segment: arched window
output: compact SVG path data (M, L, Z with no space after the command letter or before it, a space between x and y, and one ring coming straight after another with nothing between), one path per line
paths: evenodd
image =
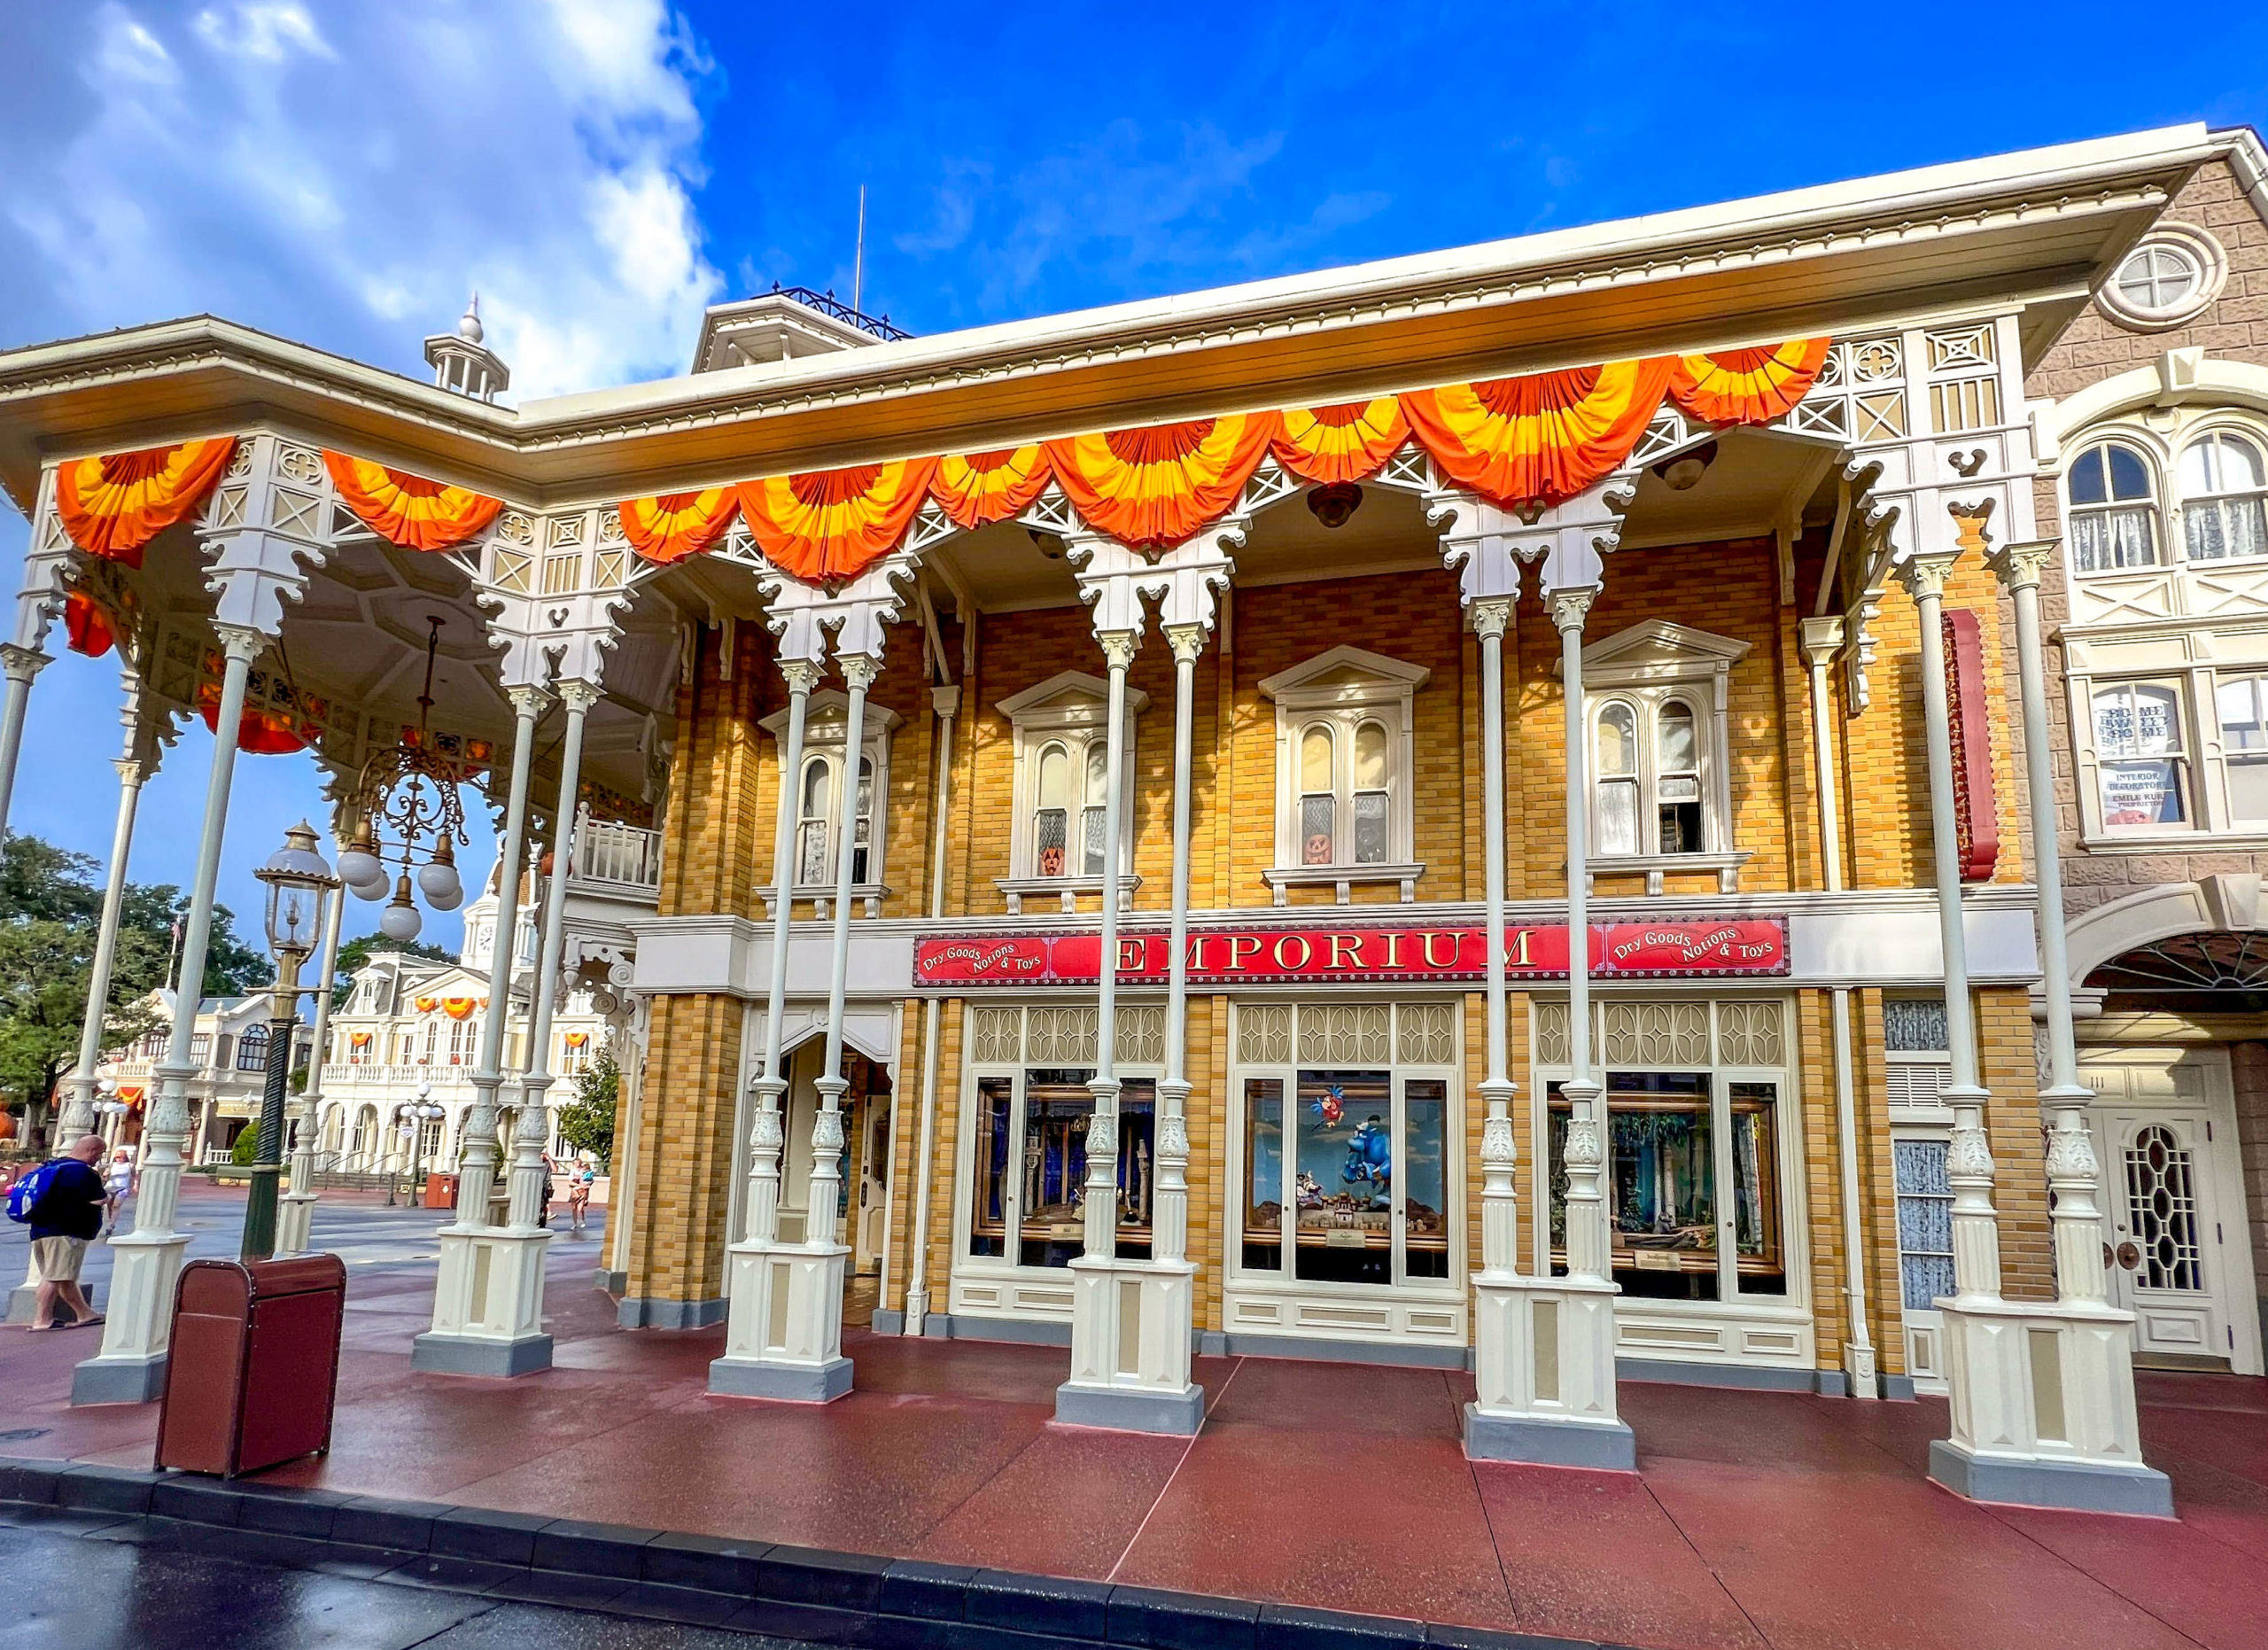
M2216 432L2194 441L2180 455L2179 476L2186 552L2192 560L2218 560L2268 555L2268 512L2264 511L2264 495L2268 495L2268 470L2264 470L2260 449L2250 440L2234 434Z
M237 1070L251 1072L265 1071L269 1039L268 1026L255 1023L242 1033L238 1041L235 1063Z
M900 718L886 707L869 704L864 716L854 795L842 796L848 731L847 699L832 689L812 697L791 798L796 824L788 858L794 889L803 899L817 899L834 888L839 869L840 825L846 812L855 822L850 880L867 904L869 916L877 914L883 856L876 811L887 805L889 739ZM762 726L784 745L792 712L786 708L764 718ZM777 891L766 890L766 899L777 899Z
M1384 726L1376 720L1364 720L1355 728L1351 795L1354 862L1361 866L1387 862L1390 830L1389 739Z
M1647 694L1639 697L1606 699L1594 713L1594 834L1596 852L1601 856L1697 854L1709 852L1705 806L1703 718L1692 702L1678 694Z
M831 765L826 758L815 755L805 759L799 803L797 883L804 885L822 885L830 880L828 861L829 815L832 796Z
M1301 863L1313 867L1337 864L1335 767L1332 733L1328 724L1310 724L1301 734L1299 752Z
M1102 738L1089 740L1086 751L1084 806L1083 816L1083 876L1102 876L1107 864L1107 745Z
M1043 748L1038 758L1037 805L1034 816L1035 875L1043 877L1060 877L1067 873L1068 813L1071 798L1071 757L1066 745L1052 742Z
M2069 530L2074 566L2083 573L2155 565L2158 562L2154 487L2150 464L2137 449L2122 443L2107 440L2086 448L2072 464L2065 479L2070 507Z

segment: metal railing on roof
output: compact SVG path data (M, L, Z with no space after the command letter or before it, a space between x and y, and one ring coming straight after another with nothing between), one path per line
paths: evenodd
M823 293L804 286L783 286L775 281L773 292L797 301L826 315L855 327L882 341L896 341L913 338L913 333L892 323L887 315L877 317L866 314L837 299L831 289Z

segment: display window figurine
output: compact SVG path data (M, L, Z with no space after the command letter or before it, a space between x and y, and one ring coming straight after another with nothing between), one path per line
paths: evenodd
M1325 1127L1336 1127L1344 1117L1344 1094L1341 1088L1335 1085L1328 1087L1323 1095L1310 1101L1315 1115Z
M1390 1136L1380 1117L1374 1113L1356 1128L1348 1145L1347 1158L1341 1169L1341 1179L1351 1189L1367 1186L1374 1189L1374 1195L1382 1195L1390 1183L1392 1169Z

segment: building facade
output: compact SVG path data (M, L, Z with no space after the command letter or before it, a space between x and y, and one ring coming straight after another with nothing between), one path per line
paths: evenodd
M2161 1511L2132 1425L2132 1317L2109 1299L2132 1144L2078 1086L2062 897L2054 795L2039 599L2046 579L2066 696L2082 666L2056 556L2131 556L2117 467L2057 545L2062 486L2094 485L2038 397L2110 303L2164 304L2169 213L2251 164L2252 137L2184 128L927 340L782 292L713 309L687 378L504 409L476 320L429 343L438 384L423 386L209 321L0 357L0 471L36 523L4 733L19 721L53 615L83 651L128 640L129 747L145 701L213 711L219 806L237 754L281 729L341 774L339 841L405 817L398 774L439 773L497 806L508 865L544 840L585 867L581 804L646 835L638 897L577 907L569 876L500 890L499 930L536 913L526 1038L470 974L371 985L327 1027L396 1056L478 1021L460 1154L471 1211L447 1230L423 1367L509 1375L542 1365L540 1094L559 1081L581 988L626 1055L605 1285L630 1329L727 1325L714 1391L825 1401L856 1378L841 1338L847 1277L870 1275L877 1331L1068 1344L1060 1419L1177 1431L1201 1422L1192 1350L1472 1367L1473 1454L1627 1467L1617 1375L1893 1397L1942 1387L1954 1419L1932 1471L1965 1494ZM131 1304L81 1376L88 1396L137 1388L163 1357ZM2233 423L2199 461L2225 541L2250 532ZM355 1129L351 1057L302 1115L303 1147ZM2085 751L2123 816L2165 751ZM164 1275L165 1230L126 1276L136 1301ZM2075 823L2073 899L2095 844ZM2158 726L2134 689L2117 727Z

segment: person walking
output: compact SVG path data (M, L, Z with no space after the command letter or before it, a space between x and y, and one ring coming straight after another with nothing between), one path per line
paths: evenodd
M568 1202L571 1218L571 1236L581 1237L585 1234L586 1218L595 1178L594 1169L587 1159L579 1159L571 1167L569 1179Z
M121 1146L113 1150L105 1171L105 1187L107 1194L100 1237L106 1241L117 1228L127 1200L132 1192L135 1178L134 1153L130 1148Z
M102 1159L105 1144L98 1134L80 1137L49 1165L28 1220L32 1253L38 1277L34 1332L101 1324L103 1319L86 1300L78 1281L89 1244L98 1234L110 1193L104 1176L93 1166ZM58 1307L69 1309L69 1319L58 1320Z

